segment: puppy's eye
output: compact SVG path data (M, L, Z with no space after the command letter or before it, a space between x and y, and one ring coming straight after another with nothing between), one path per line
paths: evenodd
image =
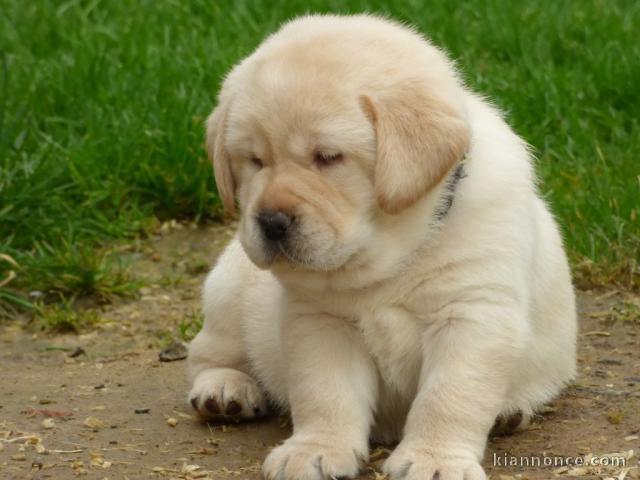
M333 165L342 161L343 159L343 153L328 154L321 152L316 152L314 155L314 163L319 167L327 167Z
M252 156L251 161L254 165L260 169L263 167L263 161L259 158L255 156Z

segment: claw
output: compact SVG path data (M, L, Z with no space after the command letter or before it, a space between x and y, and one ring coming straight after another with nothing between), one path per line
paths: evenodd
M237 415L241 412L242 408L240 404L234 400L230 400L227 406L225 413L228 415Z
M216 401L214 398L208 398L205 402L205 407L208 412L214 415L219 414L220 410Z

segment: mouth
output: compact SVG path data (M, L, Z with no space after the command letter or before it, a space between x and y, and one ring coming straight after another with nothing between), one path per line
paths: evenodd
M278 245L278 253L287 261L292 264L297 265L306 266L307 262L304 261L288 248L281 242L278 242L277 247Z
M269 235L263 230L253 229L253 250L256 254L254 260L263 269L279 270L283 269L319 271L327 272L335 270L343 266L345 260L350 260L354 252L343 258L332 252L332 245L326 245L328 239L318 245L319 241L311 235L299 231L299 229L290 228L285 236L278 238Z
M309 262L303 259L295 250L288 246L286 241L278 241L276 242L264 241L263 245L264 261L266 266L270 267L279 260L293 266L300 266L304 267L309 266Z
M289 238L275 242L263 240L263 244L264 260L267 268L271 268L275 264L287 265L293 268L297 267L315 269L315 263L312 258L304 254L304 248L296 247L291 244L292 239Z

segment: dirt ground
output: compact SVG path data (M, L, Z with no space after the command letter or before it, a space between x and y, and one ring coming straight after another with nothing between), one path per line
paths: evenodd
M145 272L148 283L137 300L118 300L100 309L100 322L87 333L52 335L25 330L20 319L0 326L0 478L66 479L80 476L99 479L172 478L259 478L259 465L269 449L290 434L286 421L277 417L254 423L227 425L207 425L194 417L186 400L185 361L159 362L158 353L178 331L180 322L198 315L200 286L206 269L232 233L229 228L214 227L206 229L169 228L155 239L123 253L133 260L136 272ZM613 291L579 292L581 320L578 380L525 431L509 437L494 438L489 441L484 464L493 479L604 478L639 478L640 424L640 299L628 293ZM616 466L560 466L558 457L591 457L600 456ZM361 478L382 479L378 469L389 450L374 447L371 463ZM71 356L78 347L85 351L77 356ZM507 465L517 460L518 466Z

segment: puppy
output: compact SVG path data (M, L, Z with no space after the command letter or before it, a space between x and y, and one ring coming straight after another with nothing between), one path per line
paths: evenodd
M218 189L228 212L240 211L239 231L207 278L204 288L205 324L188 351L192 406L205 416L227 415L249 420L267 413L267 398L292 415L293 436L269 453L262 467L266 479L306 480L356 476L367 457L369 441L400 443L383 466L391 479L484 479L481 463L487 436L495 421L519 412L515 427L560 390L575 374L576 312L570 274L557 225L536 190L531 158L525 145L487 101L465 88L447 56L410 28L373 16L309 16L293 19L229 72L207 124L206 144L213 161Z

